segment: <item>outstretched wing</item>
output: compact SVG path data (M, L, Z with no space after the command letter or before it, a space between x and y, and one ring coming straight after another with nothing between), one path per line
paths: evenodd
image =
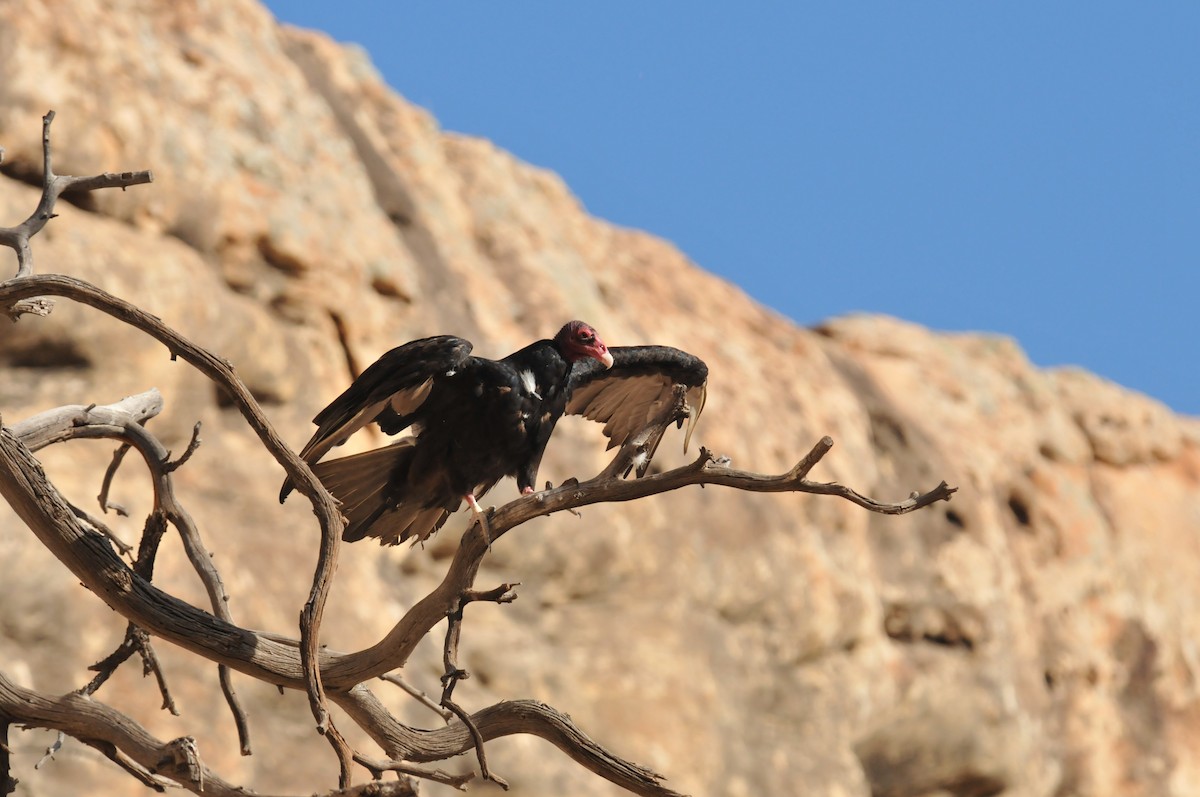
M609 448L622 445L646 426L662 408L665 403L673 400L674 386L685 386L689 417L684 442L685 451L705 402L708 367L699 358L675 348L663 346L610 347L614 362L609 370L594 360L578 361L572 369L570 395L566 412L604 423L604 434L610 438ZM643 475L661 439L661 433L648 442L646 458L638 463L637 476Z
M452 336L436 336L412 341L387 352L361 374L348 388L312 419L319 427L300 453L301 458L310 463L316 462L332 448L345 442L352 434L373 421L377 421L386 434L395 434L410 426L414 414L428 396L437 377L451 374L465 363L472 349L471 342ZM291 489L291 482L286 481L279 496L282 503Z

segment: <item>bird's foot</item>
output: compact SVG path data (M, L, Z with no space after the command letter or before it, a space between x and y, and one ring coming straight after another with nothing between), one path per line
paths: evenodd
M469 493L464 496L466 501L474 513L476 521L480 526L488 551L491 552L491 544L490 531L486 512L480 507L473 493Z

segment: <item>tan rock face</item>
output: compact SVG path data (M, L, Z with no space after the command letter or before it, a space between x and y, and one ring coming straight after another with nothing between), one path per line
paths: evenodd
M892 319L857 317L800 330L694 266L667 243L590 219L560 180L480 141L441 134L432 118L388 91L361 56L310 33L280 27L254 3L186 4L11 1L0 5L0 141L7 150L0 190L1 223L16 223L34 208L41 114L53 107L60 173L153 168L155 184L87 198L88 211L66 205L35 244L37 269L77 275L138 304L233 362L284 434L299 445L311 431L308 419L379 353L411 337L448 331L474 338L479 353L497 357L577 316L595 323L612 344L661 342L701 355L713 371L699 442L752 470L782 471L826 433L838 444L814 474L893 501L945 479L961 488L954 501L905 518L875 517L835 499L693 490L536 522L501 540L479 582L522 581L515 605L473 607L463 638L464 665L475 675L455 693L469 709L517 696L554 703L615 751L665 772L676 790L698 794L845 794L1188 795L1198 793L1200 586L1200 425L1087 373L1037 371L1007 339L938 335ZM230 588L234 617L244 625L293 635L316 559L317 528L301 501L274 502L282 474L210 385L151 342L88 309L61 303L51 317L0 328L0 413L7 423L61 403L107 402L157 385L169 409L151 425L177 451L200 419L204 446L176 477ZM154 688L128 667L99 693L165 738L194 734L206 763L258 791L309 793L333 786L337 768L300 697L240 679L257 743L254 757L241 758L211 667L158 643L182 716L160 712ZM78 688L125 627L45 553L7 509L0 509L0 669L48 693ZM347 546L325 625L326 643L344 650L372 643L435 580L463 523L451 523L424 551ZM74 742L38 771L31 769L52 737L32 730L12 734L23 794L140 793L143 787ZM534 739L505 739L492 744L491 762L520 795L618 793ZM111 446L78 443L42 454L50 475L75 502L91 507ZM571 419L550 446L543 477L590 476L604 461L598 427ZM136 539L149 500L137 465L129 464L113 489L132 517L110 521L126 539ZM165 544L155 580L200 606L205 599L177 544ZM441 663L434 643L408 667L409 680L435 692ZM662 451L664 467L685 461L678 451ZM402 708L420 726L437 718Z

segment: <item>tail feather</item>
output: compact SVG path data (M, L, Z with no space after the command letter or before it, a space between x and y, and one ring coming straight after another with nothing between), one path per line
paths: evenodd
M414 441L409 438L386 447L343 458L323 462L314 466L314 471L326 487L341 504L341 509L348 522L342 538L351 542L370 537L379 537L381 544L395 544L415 537L417 541L423 541L441 526L449 514L447 496L408 494L408 471L412 464Z

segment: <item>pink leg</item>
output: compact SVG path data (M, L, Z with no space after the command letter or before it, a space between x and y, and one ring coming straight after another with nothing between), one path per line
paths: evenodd
M491 550L491 542L489 529L486 515L479 505L473 493L468 493L463 497L475 514L475 517L481 528L485 542L489 551Z

